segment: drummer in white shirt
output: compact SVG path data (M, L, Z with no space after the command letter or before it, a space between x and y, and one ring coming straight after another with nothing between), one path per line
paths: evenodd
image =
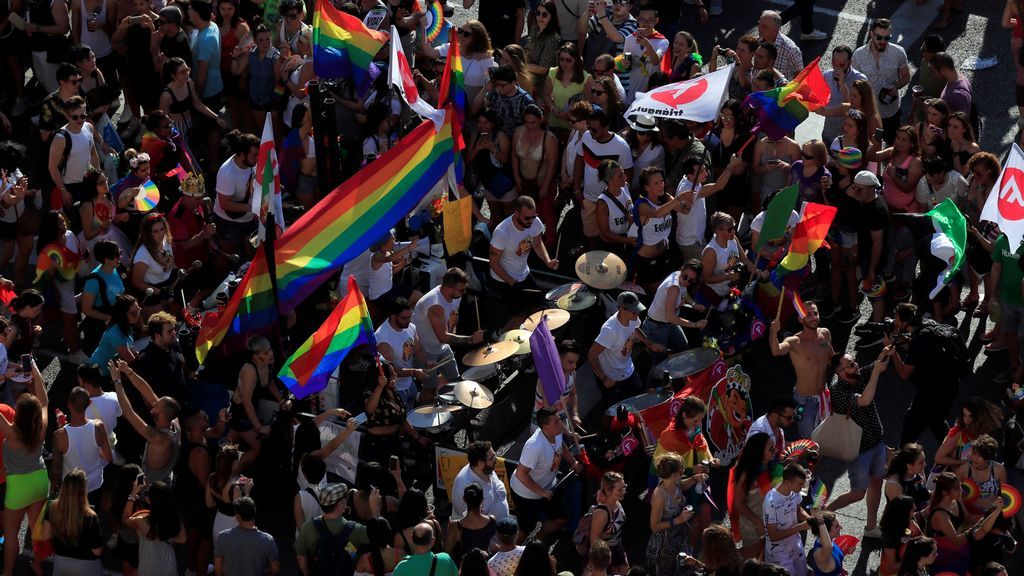
M497 226L493 232L489 254L490 272L495 291L512 313L512 318L507 322L502 331L521 324L525 317L523 311L532 312L542 301L542 294L530 273L528 258L532 250L549 269L557 269L559 264L557 259L550 258L542 239L546 226L537 216L536 202L530 196L519 196L515 202L515 211Z
M383 358L392 364L396 372L396 390L409 410L419 405L417 400L419 392L416 381L425 382L429 377L428 373L414 365L427 366L427 359L417 333L416 326L412 324L413 306L408 300L402 297L398 297L391 301L388 318L375 331L378 351Z
M483 489L483 502L479 513L486 515L490 515L499 521L510 514L506 487L495 472L496 454L489 441L475 441L467 447L468 464L463 467L454 479L452 489L452 507L451 520L456 521L466 516L467 507L462 494L469 484L478 484Z
M638 341L642 343L652 352L665 352L664 346L650 340L640 328L639 314L646 309L635 293L626 291L619 294L617 301L618 311L606 320L587 356L603 396L603 402L609 405L622 398L640 393L641 381L635 370L631 355L634 342Z
M669 274L661 283L656 292L646 319L641 327L651 341L659 343L673 353L684 351L689 347L683 328L703 329L708 324L706 319L693 321L680 317L679 308L686 303L699 313L707 309L702 305L695 303L689 292L699 281L704 266L700 260L693 258L684 263L680 269ZM652 366L656 366L665 358L665 354L652 352L651 357Z

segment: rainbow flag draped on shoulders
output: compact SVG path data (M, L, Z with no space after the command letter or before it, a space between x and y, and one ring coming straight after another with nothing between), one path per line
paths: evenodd
M390 150L332 191L284 232L275 244L275 260L279 297L279 309L275 310L268 264L263 250L257 252L248 271L215 324L201 330L196 345L197 358L202 362L210 351L230 332L243 335L267 330L279 316L293 310L326 280L367 249L417 206L430 190L445 176L453 160L452 115L450 109L440 130L435 131L433 122L424 121Z
M830 91L819 67L820 56L806 67L791 81L785 85L766 91L753 93L747 96L743 103L743 107L750 106L754 108L759 120L753 132L764 131L770 139L776 140L793 131L804 120L808 117L809 112L819 109L827 105L830 95Z
M335 8L330 0L318 0L313 20L313 62L316 75L321 78L332 78L351 77L359 95L367 93L372 82L370 67L375 57L390 37L387 33L367 28L360 19Z
M299 399L325 389L332 373L352 350L363 345L376 346L374 331L365 300L353 276L349 276L347 294L320 328L309 337L286 361L279 372L279 376L288 389Z

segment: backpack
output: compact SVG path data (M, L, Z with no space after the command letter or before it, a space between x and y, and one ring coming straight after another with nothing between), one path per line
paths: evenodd
M941 358L943 370L952 373L958 378L963 377L971 371L971 358L963 338L958 329L945 323L939 323L929 320L924 320L917 336L927 334L932 336L935 358Z
M318 539L315 554L315 561L313 574L317 576L350 576L354 573L355 563L353 558L346 548L350 537L356 525L353 521L347 521L337 535L331 533L321 515L314 518L312 522L318 533Z
M107 327L107 323L88 316L84 316L79 325L82 335L82 346L86 349L94 349L100 340ZM98 273L92 273L84 279L84 283L91 279L97 281L99 294L94 303L93 308L99 312L110 314L113 308L113 304L109 301L106 281Z
M608 515L608 520L602 530L602 533L611 521L611 512L606 506L598 504L590 507L589 511L582 517L573 535L573 541L576 551L583 559L585 563L588 562L592 535L591 533L592 519L594 511L599 508L604 510Z

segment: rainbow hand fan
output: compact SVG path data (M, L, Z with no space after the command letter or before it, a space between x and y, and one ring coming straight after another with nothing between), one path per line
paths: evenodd
M1000 497L1002 497L1004 501L1003 516L1008 518L1013 516L1021 509L1022 503L1022 497L1020 492L1014 487L1004 483L1001 487Z
M819 452L819 445L815 441L808 439L800 439L787 444L781 455L782 462L799 462L806 459L812 454L815 459Z
M972 478L967 478L962 483L963 496L962 496L964 503L970 503L976 500L980 495L980 489L977 483Z
M434 42L447 27L441 3L435 0L430 3L429 7L425 13L424 24L424 30L428 42Z
M151 180L147 180L139 186L139 193L135 196L134 201L136 209L141 212L147 212L153 210L158 204L160 200L160 193L157 187Z

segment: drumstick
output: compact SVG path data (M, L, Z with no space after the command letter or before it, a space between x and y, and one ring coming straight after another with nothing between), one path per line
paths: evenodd
M431 372L436 370L441 367L454 361L454 358L449 358L429 368L424 369L424 372Z
M559 258L560 248L562 237L559 230L557 237L556 246L554 258L557 259Z
M478 302L480 301L478 296L474 298L474 304L477 320L478 330L482 330L481 323L481 319L480 315Z

